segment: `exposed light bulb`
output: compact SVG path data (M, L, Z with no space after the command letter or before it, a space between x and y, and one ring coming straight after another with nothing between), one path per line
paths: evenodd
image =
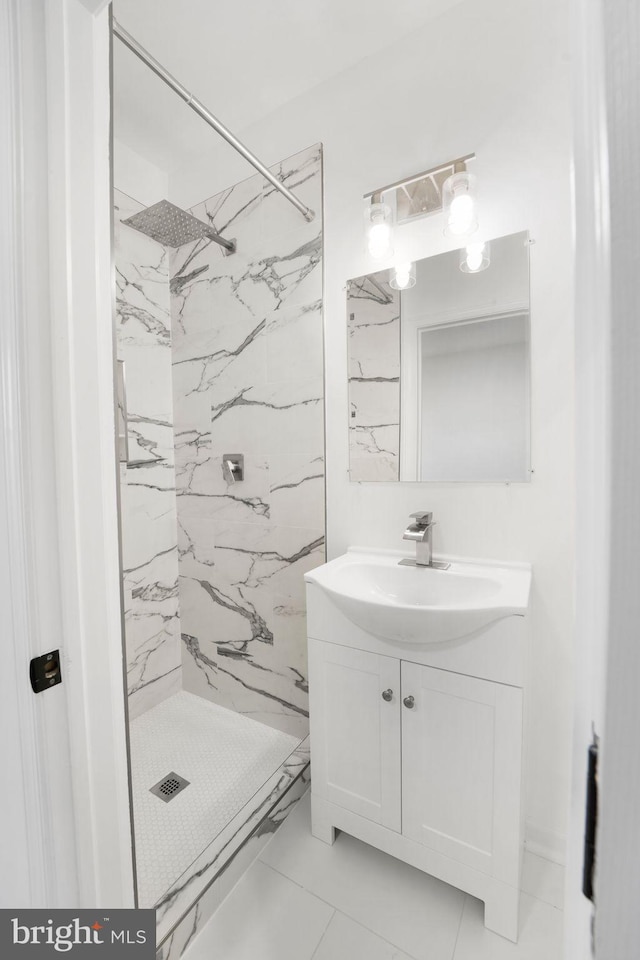
M454 235L463 235L469 232L474 220L474 203L471 197L467 194L463 194L454 198L450 210L448 225L450 232Z
M410 283L410 264L402 264L396 268L396 275L395 277L398 287L404 288Z
M368 239L368 249L371 256L375 258L380 258L385 256L390 247L391 231L389 225L385 223L378 223L371 226L369 230Z
M407 289L414 286L416 282L416 271L414 262L405 262L396 266L389 281L389 285L394 289L399 290Z
M468 236L474 233L478 226L475 192L475 178L465 171L456 173L449 177L443 186L443 198L447 216L445 235L456 237Z
M484 243L477 243L466 246L466 260L467 266L470 272L475 272L481 268L483 260Z
M470 273L477 273L486 269L490 264L490 245L486 242L478 242L467 245L460 253L460 268L463 272Z
M393 254L393 217L391 209L386 203L372 203L365 208L365 222L367 250L372 259L383 259Z

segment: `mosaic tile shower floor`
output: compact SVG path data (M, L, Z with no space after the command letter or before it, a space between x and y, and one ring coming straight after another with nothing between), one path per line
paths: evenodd
M189 866L198 855L240 810L299 744L297 738L182 691L169 698L136 719L130 724L134 818L139 900L142 907L152 907ZM171 771L189 781L189 786L167 803L148 791Z

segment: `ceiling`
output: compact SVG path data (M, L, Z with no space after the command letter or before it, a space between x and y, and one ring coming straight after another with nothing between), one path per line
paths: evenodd
M325 0L226 0L114 0L114 14L119 23L236 134L265 115L412 32L415 28L457 4L460 0ZM120 42L114 39L114 122L116 138L166 171L174 170L210 145L216 134Z

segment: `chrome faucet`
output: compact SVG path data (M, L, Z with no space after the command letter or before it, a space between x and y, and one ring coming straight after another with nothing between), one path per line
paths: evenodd
M425 567L434 567L440 569L447 569L451 564L433 561L432 538L432 529L435 524L432 512L420 511L410 515L414 522L410 523L403 535L404 540L414 541L416 545L416 555L415 560L401 560L400 564Z

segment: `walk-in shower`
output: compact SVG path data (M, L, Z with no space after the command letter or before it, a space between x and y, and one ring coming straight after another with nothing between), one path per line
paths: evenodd
M258 174L224 189L214 186L189 208L167 201L166 175L154 198L145 179L114 183L117 358L126 370L126 435L120 467L125 647L138 904L157 910L158 944L176 942L175 926L207 919L202 897L232 879L283 817L305 787L309 758L304 573L324 560L324 455L322 321L322 235L321 206L322 155L319 143L267 168L261 163L124 30L115 23L113 33L258 169ZM120 114L114 110L115 148L130 158L133 147L118 139ZM229 457L242 462L242 472L229 470ZM143 158L146 171L155 164L152 152ZM120 84L116 55L114 83Z

